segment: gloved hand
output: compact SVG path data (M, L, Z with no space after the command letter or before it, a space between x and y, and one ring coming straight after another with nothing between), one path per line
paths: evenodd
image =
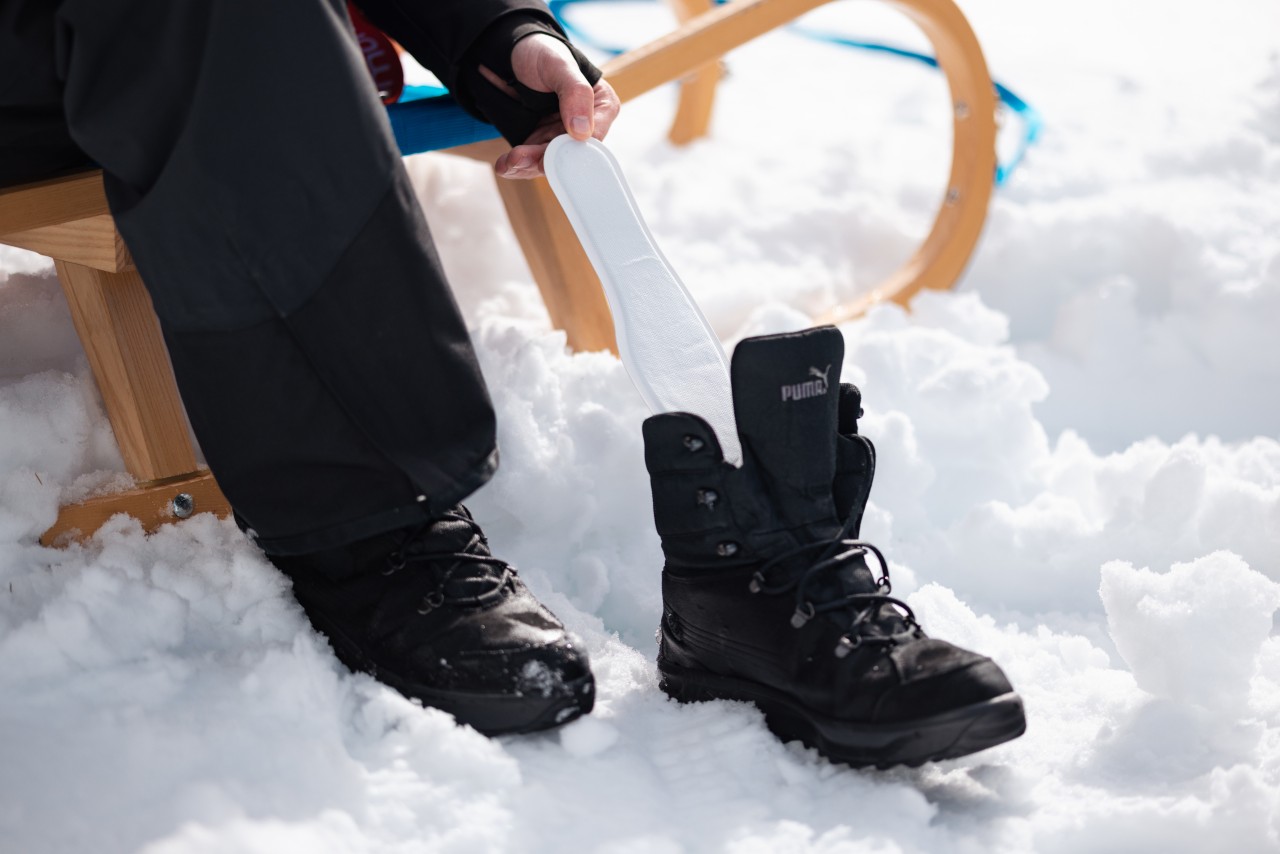
M577 59L565 43L549 35L536 33L518 40L511 52L511 68L516 81L526 88L525 97L541 92L558 99L558 113L552 113L521 143L497 159L494 170L502 177L517 179L535 178L543 175L543 157L550 139L567 132L575 139L604 138L620 110L620 102L612 87L602 77L592 84L584 74ZM491 85L519 101L522 94L486 66L480 65L479 72Z

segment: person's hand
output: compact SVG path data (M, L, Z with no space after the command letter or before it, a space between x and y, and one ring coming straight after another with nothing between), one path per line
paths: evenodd
M554 137L567 132L575 139L604 138L620 109L618 96L603 77L593 88L586 80L569 50L562 42L548 35L536 34L522 39L515 45L512 55L512 70L520 83L534 90L555 93L559 101L559 115L550 116L522 143L501 156L495 163L495 171L502 177L518 179L536 178L543 175L543 159L547 145ZM481 66L479 71L491 84L514 98L516 93L488 68Z

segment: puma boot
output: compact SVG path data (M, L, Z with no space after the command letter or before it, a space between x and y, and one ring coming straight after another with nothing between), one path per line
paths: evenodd
M856 432L861 398L855 386L838 384L844 346L838 330L826 327L798 333L747 339L739 344L732 359L731 384L744 461L739 468L726 462L713 429L695 414L669 413L650 417L644 424L646 463L651 476L656 526L666 555L658 663L663 691L681 701L725 699L755 702L772 730L785 740L797 739L831 759L859 766L912 765L964 755L1013 739L1026 729L1022 702L998 666L984 657L927 636L906 604L892 597L888 564L877 548L857 538L874 471L875 455L871 442Z
M353 670L366 672L409 697L443 710L486 735L529 732L557 726L591 711L594 701L594 683L585 652L557 619L533 597L510 565L492 556L482 532L466 508L459 505L432 522L373 537L339 549L298 557L270 558L293 581L294 592L315 628L328 637L339 659Z

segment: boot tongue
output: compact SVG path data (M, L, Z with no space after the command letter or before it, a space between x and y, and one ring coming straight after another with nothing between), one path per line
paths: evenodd
M731 373L736 420L744 448L744 467L753 463L786 528L816 524L820 530L809 531L809 535L821 535L828 526L838 527L831 495L836 455L836 428L840 370L844 352L844 340L837 329L827 326L801 332L745 339L739 343L733 355Z
M488 555L488 550L479 539L472 545L473 537L479 538L478 528L472 523L464 519L459 519L446 516L431 523L427 531L417 537L412 547L423 552L442 553L442 554L467 552Z
M490 553L478 527L470 518L469 512L454 509L433 522L403 547L404 554L411 560L431 557L430 563L446 572L443 581L443 592L451 598L468 598L490 591L503 576L504 566L498 559L479 561L451 556L468 554L489 557Z
M846 564L830 572L827 577L814 586L818 594L836 597L856 593L862 594L883 592L876 582L877 576L868 565L866 558L853 558ZM887 604L864 603L851 606L849 610L841 612L838 618L845 626L859 612L869 607L874 608L874 614L861 626L861 632L868 635L888 635L901 631L905 626L905 621L895 608ZM870 563L879 573L879 568L872 557Z
M736 418L744 449L744 466L753 463L784 526L795 529L803 542L836 538L841 526L832 493L836 470L837 428L853 433L861 407L860 393L850 387L843 394L839 383L845 343L837 328L827 326L796 333L745 339L734 350L731 372ZM878 568L874 573L864 558L854 556L839 566L830 568L812 580L809 595L816 601L829 601L853 594L874 594L882 590L877 586ZM846 629L859 612L871 607L876 612L859 630L867 635L900 632L905 623L892 606L859 602L830 616ZM809 554L808 565L816 561L817 555ZM834 553L848 550L837 545Z

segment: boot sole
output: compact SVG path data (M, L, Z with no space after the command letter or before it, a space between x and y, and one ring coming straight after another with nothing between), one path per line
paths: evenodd
M546 696L527 694L487 694L444 690L413 681L371 661L344 635L327 627L316 626L327 637L338 659L352 671L365 673L400 692L404 696L452 715L460 725L468 725L487 736L525 734L557 727L589 713L595 705L594 677L589 673L575 680L566 681L554 692Z
M860 724L827 717L802 706L792 697L760 683L701 671L689 670L665 662L660 664L660 689L679 702L697 702L720 699L752 702L760 708L771 731L784 741L798 740L830 759L857 767L874 766L880 770L899 765L918 767L924 763L967 755L1014 739L1026 732L1025 714L1020 696L1012 692L933 716L912 721L877 724Z

